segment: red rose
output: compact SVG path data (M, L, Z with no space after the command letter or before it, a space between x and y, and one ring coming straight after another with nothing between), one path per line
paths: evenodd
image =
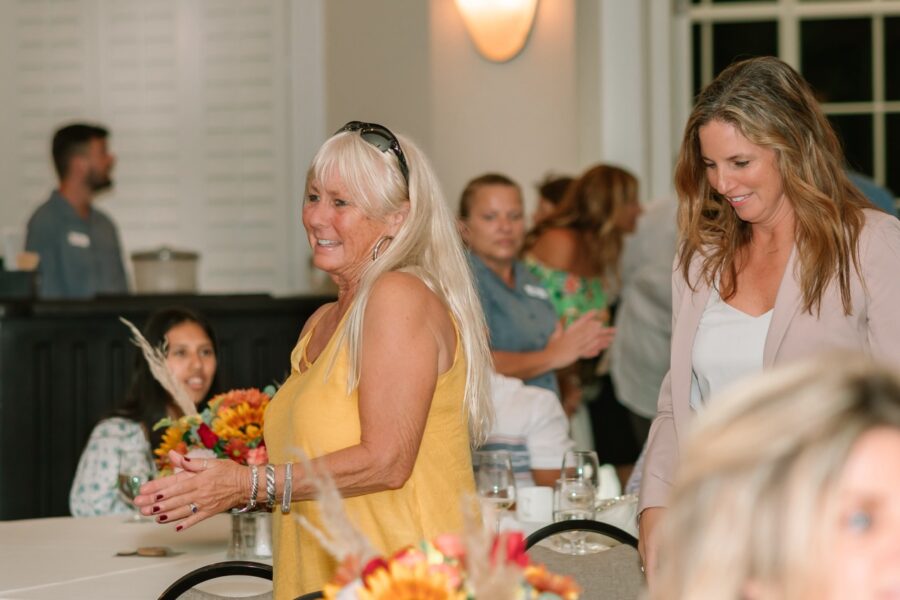
M518 531L502 532L494 538L490 555L492 565L496 565L498 561L503 560L505 564L515 563L522 567L529 565L529 558L525 550L525 539L523 533ZM502 555L501 553L501 542L504 546Z
M381 569L389 570L389 564L381 557L376 557L369 561L362 569L361 578L364 583L366 583L366 587L368 587L366 581L369 576L370 575Z
M198 427L198 434L204 446L211 449L218 443L219 437L209 428L207 424L203 423Z

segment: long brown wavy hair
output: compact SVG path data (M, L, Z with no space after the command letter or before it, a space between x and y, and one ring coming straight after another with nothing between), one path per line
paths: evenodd
M697 284L689 280L689 267L696 252L704 256L699 277L711 286L721 279L720 295L727 300L736 294L737 269L736 258L741 248L750 242L750 224L740 220L724 198L717 194L708 183L699 142L699 129L714 120L732 125L753 144L774 149L784 192L794 211L796 219L794 238L799 261L799 277L805 312L819 311L823 294L832 280L837 280L845 314L852 312L850 289L851 264L859 274L858 238L865 219L861 209L873 206L846 177L841 145L808 84L793 68L775 57L761 57L738 62L725 69L702 91L688 120L675 172L675 183L679 201L679 226L681 235L680 268L691 289Z
M622 249L625 232L617 226L620 215L627 205L638 202L638 182L635 176L620 167L602 164L591 168L569 185L562 199L551 214L535 226L526 236L524 247L525 252L532 248L542 233L552 228L566 228L576 232L579 244L594 272L602 276L612 273L617 279L619 275L619 259Z

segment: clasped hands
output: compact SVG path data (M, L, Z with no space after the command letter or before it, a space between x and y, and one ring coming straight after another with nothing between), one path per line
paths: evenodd
M249 475L248 468L228 459L189 458L171 450L169 454L171 465L181 471L176 474L152 480L142 486L139 494L133 501L143 515L154 517L158 523L177 522L176 531L181 531L209 517L242 504L247 501Z

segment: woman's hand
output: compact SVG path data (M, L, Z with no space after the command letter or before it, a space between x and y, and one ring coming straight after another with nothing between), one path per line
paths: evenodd
M142 486L139 494L134 501L144 515L154 516L159 524L180 521L176 531L185 529L200 521L241 504L248 497L250 481L249 469L228 459L190 459L174 451L169 451L169 458L174 467L184 469L180 473L150 481ZM197 512L192 514L192 504L197 507Z
M639 526L639 552L641 556L644 572L648 583L648 587L652 586L658 560L659 532L659 523L665 513L665 508L661 507L646 508L640 515Z
M566 367L581 358L592 358L610 346L615 336L615 328L605 327L600 318L600 313L594 309L585 313L573 322L564 330L559 325L550 338L545 351L551 356L552 368L557 369Z

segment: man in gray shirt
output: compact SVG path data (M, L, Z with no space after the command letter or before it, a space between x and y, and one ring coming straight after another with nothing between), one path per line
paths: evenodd
M53 160L59 179L59 188L32 214L27 226L26 249L40 254L38 291L41 298L90 298L98 294L124 294L128 291L116 227L108 216L92 206L95 194L112 186L110 175L116 159L107 149L108 131L102 127L85 124L72 124L58 130L54 135L52 147Z

